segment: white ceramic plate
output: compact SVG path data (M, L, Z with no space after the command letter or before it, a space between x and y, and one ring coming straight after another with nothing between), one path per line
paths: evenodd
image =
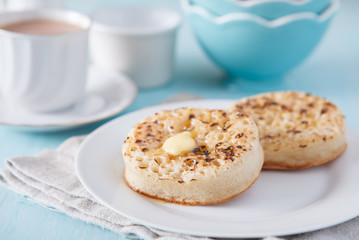
M103 70L92 65L89 69L88 83L84 97L77 103L71 107L61 111L46 113L40 113L28 111L5 101L0 97L0 124L7 125L27 130L36 130L43 131L60 130L94 122L108 118L119 113L129 106L134 100L137 94L137 88L133 81L126 76L119 73Z
M357 171L359 167L359 134L349 129L347 136L349 145L346 152L335 161L325 165L298 171L263 171L258 180L247 192L221 204L204 206L183 206L150 199L134 192L128 188L123 179L123 172L124 164L121 155L121 146L127 135L129 129L139 121L149 115L160 110L186 106L213 108L227 108L233 101L219 100L203 100L187 102L175 103L157 106L141 110L118 118L101 127L88 136L81 146L76 159L76 166L78 175L82 183L89 192L102 203L117 212L141 224L168 231L196 235L216 237L260 237L272 235L286 235L300 233L320 229L344 222L359 215L359 175Z

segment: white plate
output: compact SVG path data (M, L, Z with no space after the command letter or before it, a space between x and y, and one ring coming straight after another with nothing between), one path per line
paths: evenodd
M90 123L105 119L115 115L121 112L133 102L137 94L137 86L126 76L114 72L103 70L92 65L89 69L89 77L85 94L83 98L73 106L64 110L50 113L40 113L28 111L3 100L0 95L0 124L7 125L28 130L59 130Z
M183 206L150 199L134 192L127 187L123 178L123 172L124 164L121 155L121 146L130 128L142 119L151 114L160 110L186 106L214 108L227 108L233 101L221 100L203 100L162 105L141 110L118 118L101 127L88 136L81 146L76 159L77 173L82 183L89 192L102 203L117 212L141 224L168 231L196 235L216 237L260 237L272 235L286 235L300 233L320 229L344 222L359 215L359 175L357 171L359 167L359 134L349 129L347 136L349 145L346 152L336 160L328 164L299 171L263 171L258 180L248 191L226 202L217 205L199 206Z

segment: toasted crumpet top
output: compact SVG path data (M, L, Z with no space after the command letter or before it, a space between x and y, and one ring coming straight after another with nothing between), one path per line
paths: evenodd
M234 164L240 164L241 156L252 150L253 143L258 140L258 131L253 120L245 114L239 113L229 114L222 110L208 110L193 108L181 108L173 110L162 111L148 117L133 127L123 146L123 153L126 163L126 168L138 169L142 169L144 174L155 175L160 179L172 180L180 182L188 182L215 175L217 171L222 171L228 169ZM170 137L184 131L189 131L197 146L191 151L178 155L172 155L164 151L162 148L163 143Z
M272 92L258 95L241 100L230 108L230 112L243 112L251 116L257 124L262 145L265 150L278 151L282 148L305 148L310 144L320 141L325 142L343 134L345 130L345 118L339 108L327 99L302 92Z

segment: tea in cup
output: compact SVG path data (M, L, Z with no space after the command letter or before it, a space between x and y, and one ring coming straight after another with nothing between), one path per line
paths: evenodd
M83 96L87 77L88 47L88 33L91 23L90 19L85 15L71 11L55 9L43 9L14 12L0 13L0 96L10 103L20 106L29 110L43 112L60 110L69 107L78 101Z

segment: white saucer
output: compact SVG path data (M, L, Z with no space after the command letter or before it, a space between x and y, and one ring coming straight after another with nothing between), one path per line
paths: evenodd
M0 124L7 125L27 130L42 131L49 131L60 130L94 122L111 117L119 113L129 106L134 100L137 94L137 88L133 81L126 76L118 73L103 70L92 65L89 69L89 77L84 97L77 103L73 106L64 110L50 113L40 113L28 111L5 101L0 96Z

